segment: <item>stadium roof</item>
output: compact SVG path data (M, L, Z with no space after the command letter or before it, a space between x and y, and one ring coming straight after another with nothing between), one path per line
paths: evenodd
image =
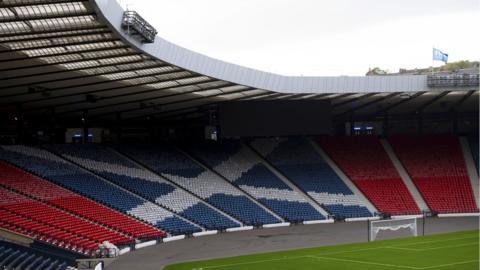
M337 117L361 111L362 115L369 116L384 112L414 112L420 110L443 111L462 105L465 112L471 111L471 104L478 104L478 76L477 86L461 87L455 86L429 87L426 75L351 77L288 77L256 70L220 61L177 46L157 36L153 38L132 36L132 29L123 27L124 11L115 0L0 0L0 111L21 111L25 115L48 115L53 114L67 118L88 116L92 120L128 119L133 120L154 116L162 119L186 115L195 117L211 105L230 100L279 99L331 99Z

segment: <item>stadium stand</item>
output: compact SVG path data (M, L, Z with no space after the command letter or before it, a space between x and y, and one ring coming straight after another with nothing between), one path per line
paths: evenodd
M364 217L373 216L370 212L360 200L345 184L335 173L315 150L308 140L302 137L295 138L267 139L257 139L251 143L252 147L262 155L290 180L306 193L337 219Z
M158 238L166 236L164 232L152 226L143 223L126 215L111 209L91 200L74 193L19 169L7 164L0 162L0 185L31 197L89 220L110 228L137 239L146 240Z
M75 265L74 261L49 254L27 247L7 242L0 241L0 269L25 270L29 269L42 270L65 270L67 267Z
M164 144L165 145L148 145L126 146L118 146L118 149L157 173L198 196L219 209L229 214L248 225L256 225L261 223L258 214L266 211L232 185L212 172L208 171L172 146Z
M478 136L474 137L470 137L468 138L469 144L472 154L473 160L474 160L477 171L478 174L479 170L479 140Z
M54 215L58 213L28 198L2 188L0 188L0 196L2 196L0 214L2 227L12 231L21 233L32 237L36 239L85 254L93 255L101 243L93 238L87 237L81 232L84 228L80 228L80 233L75 227L72 231L67 229L68 221L74 221L67 216L66 223L57 219ZM85 231L89 232L90 228L86 227ZM60 214L59 217L66 217ZM61 223L56 224L57 220ZM79 225L85 225L83 222Z
M317 140L321 146L340 168L354 183L375 206L380 212L391 215L400 215L419 214L420 210L405 184L376 136L351 136L347 137L321 137Z
M0 146L0 158L21 168L36 175L88 197L117 210L128 214L164 230L173 235L194 233L202 229L190 222L189 222L178 217L171 212L157 205L132 194L96 176L69 163L57 156L45 150L33 147L17 145L18 146Z
M97 145L52 145L47 148L59 153L63 157L80 165L96 173L112 182L163 206L208 229L215 230L213 229L222 230L240 225L233 220L217 211L189 193L174 186L165 180L154 174L140 167L108 148Z
M232 141L213 143L197 144L189 148L195 156L235 185L252 196L272 210L284 219L290 222L298 222L308 220L321 220L326 218L314 208L299 194L293 190L267 168L254 153L239 141ZM267 216L266 223L270 223L279 222L272 217Z
M409 174L431 210L435 212L442 213L477 212L474 196L469 178L466 170L466 166L460 146L458 137L453 135L405 135L401 136L393 136L389 138L391 143Z

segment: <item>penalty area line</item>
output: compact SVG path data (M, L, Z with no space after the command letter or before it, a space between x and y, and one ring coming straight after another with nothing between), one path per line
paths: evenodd
M431 266L420 268L417 269L432 269L445 267L458 265L471 263L478 262L480 262L477 260L472 260L468 261L465 261L453 263L447 264L437 265Z
M318 259L329 260L333 261L346 262L362 264L374 265L381 266L398 268L407 269L419 269L419 268L411 266L397 265L393 264L379 263L375 262L363 261L347 259L338 258L328 257L313 256L309 256L309 257Z
M243 265L255 264L267 262L280 261L285 260L296 259L305 258L309 256L295 256L293 257L284 257L275 259L261 260L247 262L243 262L230 264L216 265L212 266L208 266L197 268L193 268L196 269L212 269L229 267Z
M385 248L400 250L412 251L417 252L431 251L433 250L446 249L460 247L472 246L476 246L479 244L477 243L466 243L464 244L452 245L436 247L424 248L406 248L398 246L386 246Z

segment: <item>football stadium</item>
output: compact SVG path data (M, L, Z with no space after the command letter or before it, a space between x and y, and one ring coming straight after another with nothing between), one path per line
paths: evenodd
M169 42L137 11L123 8L116 0L0 0L0 269L19 270L58 270L69 269L148 270L345 269L362 270L406 269L479 270L479 62L447 63L449 55L434 47L432 59L446 65L388 72L375 67L364 76L285 76L219 60Z

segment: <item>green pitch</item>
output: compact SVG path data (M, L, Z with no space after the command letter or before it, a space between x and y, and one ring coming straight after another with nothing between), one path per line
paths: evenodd
M424 269L445 270L479 270L479 231L474 231L462 232L411 238L406 238L365 243L323 247L253 255L178 264L166 267L166 270L289 270L316 270L320 269L333 270L390 270L403 269L420 270Z

